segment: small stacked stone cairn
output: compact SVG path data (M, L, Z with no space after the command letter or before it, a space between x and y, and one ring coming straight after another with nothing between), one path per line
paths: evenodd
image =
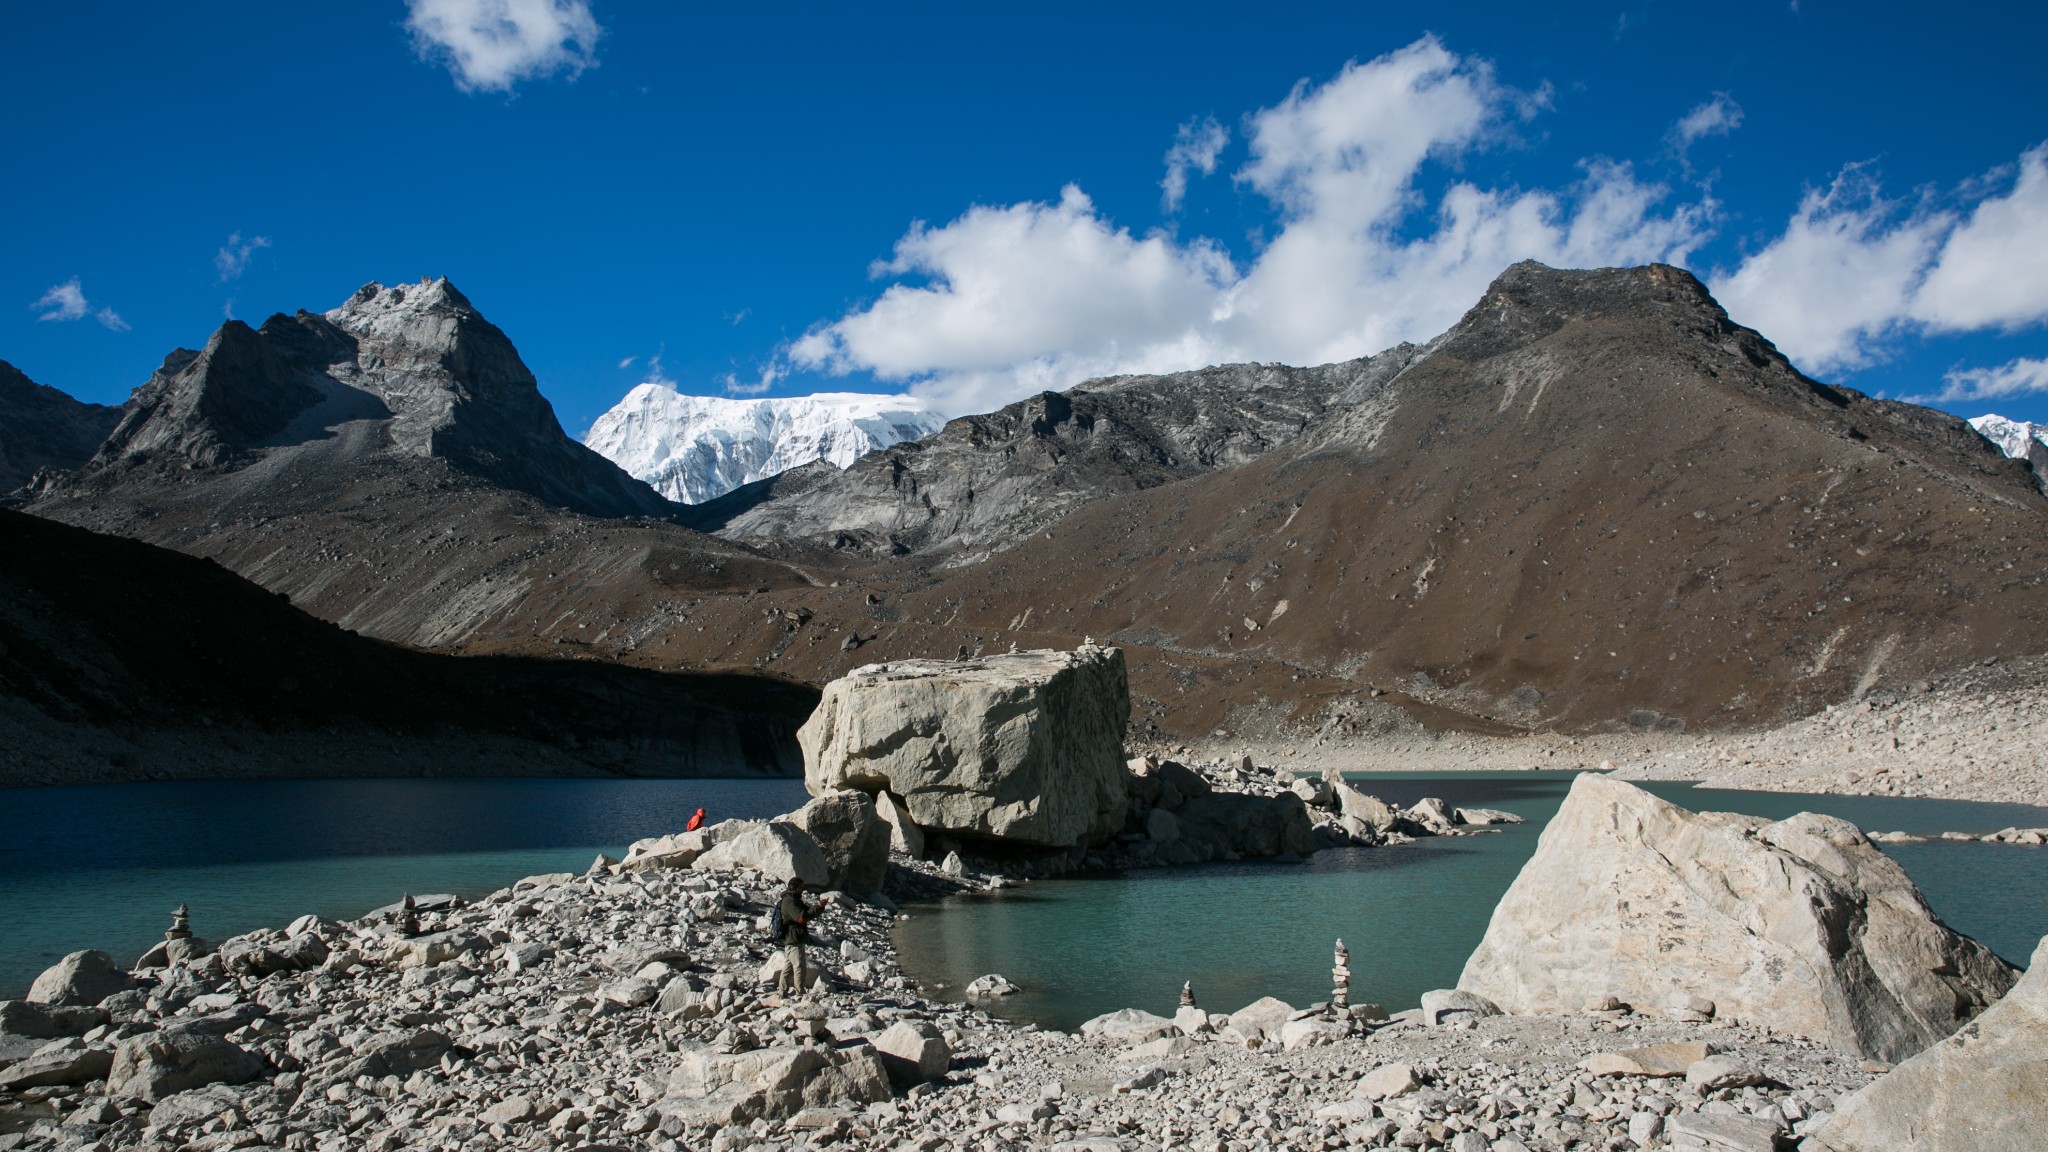
M173 922L170 928L165 931L164 936L166 942L189 939L193 936L190 924L189 906L181 902L172 912Z
M395 918L395 927L400 935L410 937L419 934L420 924L416 905L413 897L408 893L403 896L401 904Z
M1179 995L1179 1006L1185 1008L1192 1008L1197 1007L1196 999L1191 980L1184 983Z
M1331 1002L1333 1010L1339 1013L1347 1012L1350 1006L1349 995L1351 972L1349 966L1349 952L1340 937L1335 943L1334 962L1332 971L1333 987Z

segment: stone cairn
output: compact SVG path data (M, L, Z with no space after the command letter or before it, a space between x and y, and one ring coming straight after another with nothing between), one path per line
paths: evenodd
M171 927L165 931L164 938L166 942L190 939L193 935L191 928L189 907L182 902L172 912L173 921Z
M1193 1008L1198 1007L1191 980L1185 982L1179 994L1179 1006L1185 1008Z
M408 937L418 934L420 926L416 903L408 892L403 898L395 918L395 926L400 935Z
M1349 996L1351 971L1349 965L1349 953L1341 938L1336 941L1332 971L1333 987L1331 1002L1332 1008L1339 1013L1348 1011L1350 1004Z

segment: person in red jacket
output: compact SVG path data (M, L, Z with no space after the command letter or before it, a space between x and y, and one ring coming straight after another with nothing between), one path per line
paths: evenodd
M698 807L687 823L685 831L690 832L696 831L702 826L705 816L705 811L704 807Z

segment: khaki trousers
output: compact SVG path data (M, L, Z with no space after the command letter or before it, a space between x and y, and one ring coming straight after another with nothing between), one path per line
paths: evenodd
M783 946L785 964L778 976L778 989L799 996L807 991L811 983L805 955L805 946L801 943L790 943Z

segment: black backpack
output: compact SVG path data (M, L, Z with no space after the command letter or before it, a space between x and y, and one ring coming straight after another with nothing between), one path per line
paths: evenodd
M785 928L782 911L781 900L777 899L771 909L768 933L769 940L773 943L781 943Z

